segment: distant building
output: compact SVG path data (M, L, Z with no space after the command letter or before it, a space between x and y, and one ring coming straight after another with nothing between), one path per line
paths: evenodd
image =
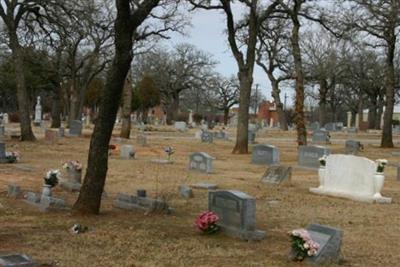
M260 122L261 120L264 125L272 126L273 127L277 127L279 122L279 117L276 108L276 104L273 102L268 101L264 101L259 104L257 118Z

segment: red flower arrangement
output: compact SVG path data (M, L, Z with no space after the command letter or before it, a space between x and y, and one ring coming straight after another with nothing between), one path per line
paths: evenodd
M207 234L211 234L215 233L219 231L219 226L216 224L219 219L218 215L210 211L208 211L200 214L196 219L195 224L199 230Z

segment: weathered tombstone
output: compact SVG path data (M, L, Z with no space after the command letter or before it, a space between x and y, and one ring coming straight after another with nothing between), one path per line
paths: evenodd
M179 193L182 198L187 199L191 198L193 197L193 193L192 189L188 186L184 185L180 185L178 188Z
M211 173L213 169L213 160L215 159L208 154L204 152L196 152L192 154L191 154L189 158L189 169L192 170L197 170L202 172Z
M3 267L33 267L37 266L36 264L31 258L24 254L10 254L6 255L1 255L0 258L0 266Z
M330 153L330 149L320 146L299 146L298 153L298 164L303 167L318 169L320 165L319 160L322 156L331 154Z
M163 212L169 214L172 210L164 200L158 199L154 199L146 197L141 197L120 193L118 193L117 197L113 204L117 208L128 210L143 210L147 212Z
M347 133L357 133L357 128L353 127L349 127L351 128L347 128Z
M60 127L58 131L59 138L60 137L64 137L65 135L65 128L64 127Z
M317 188L310 188L310 192L323 195L327 195L337 197L341 197L364 202L391 203L391 198L383 197L380 193L384 183L384 178L383 174L376 178L376 172L377 166L375 162L367 158L350 155L335 154L333 155L329 155L326 159L326 166L323 170L319 172L319 176L320 186Z
M195 189L201 189L212 190L216 190L218 187L218 185L216 184L207 183L201 182L203 183L192 184L191 187Z
M72 136L80 136L82 133L82 122L79 120L74 120L70 123L69 134Z
M398 166L397 169L397 181L400 181L400 166Z
M5 134L5 126L4 125L0 125L0 137L3 137Z
M46 129L45 132L45 140L46 142L55 143L57 142L59 134L58 133L56 130L48 129Z
M265 238L265 232L256 229L256 199L242 192L233 190L228 191L209 191L208 200L208 205L209 211L215 212L219 216L219 220L217 224L221 227L221 230L229 235L245 240L260 240Z
M319 130L320 129L320 125L319 122L316 121L316 122L311 123L310 125L310 129L313 131Z
M317 131L313 131L312 140L314 142L329 143L330 139L330 136L328 131L320 130L315 130Z
M306 260L309 264L316 266L320 266L326 264L339 263L341 259L340 257L341 251L341 246L343 235L343 231L339 229L334 228L317 224L311 224L306 228L310 235L312 240L318 243L320 246L317 252L317 254L312 257L307 257Z
M337 131L337 127L336 123L332 122L328 122L330 123L326 123L324 127L327 131L333 131L331 132Z
M204 143L213 143L213 135L212 133L207 131L203 131L201 134L201 141Z
M252 153L252 163L255 164L261 164L272 165L279 164L279 151L277 147L270 145L263 144L259 144L259 145L254 146Z
M19 198L22 194L22 192L20 186L12 185L8 185L8 190L7 197L12 198Z
M175 122L174 126L176 130L181 131L185 131L187 130L187 126L186 122L180 121L176 121L178 122Z
M132 145L122 145L121 148L120 153L120 157L124 159L134 159L135 157L135 152Z
M147 139L146 135L142 134L138 134L137 137L137 143L142 146L146 146L147 144Z
M255 142L256 136L256 132L254 131L250 131L249 129L248 134L248 141L250 144L254 144Z
M6 150L5 143L1 143L0 141L0 163L2 163L6 162Z
M200 139L201 141L201 137L203 132L202 130L199 130L195 132L195 139Z
M267 169L267 170L261 179L262 182L272 184L279 184L285 180L290 181L291 179L292 172L292 168L291 167L283 166L272 166Z
M35 112L34 123L37 127L38 126L41 124L42 118L42 107L40 101L40 96L37 97L37 102L35 108Z
M4 113L3 118L3 124L6 125L9 123L9 117L8 113Z
M361 142L354 140L346 140L345 145L345 149L347 154L355 154L355 155L362 150L363 146L361 143Z

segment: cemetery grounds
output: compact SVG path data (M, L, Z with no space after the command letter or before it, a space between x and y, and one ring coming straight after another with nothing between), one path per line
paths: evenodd
M297 147L295 141L295 132L283 132L275 130L257 134L256 142L274 145L280 149L280 164L294 167L291 181L277 186L260 183L260 178L266 170L265 166L251 164L251 155L232 155L233 141L215 140L213 144L206 144L194 138L195 129L183 133L177 132L171 128L160 128L156 131L148 132L148 146L143 147L136 143L136 130L131 133L132 138L123 144L132 144L137 152L137 160L122 160L117 152L110 156L105 190L108 196L102 200L101 215L84 217L61 211L41 212L20 200L6 198L8 184L17 184L25 191L40 192L44 174L50 169L61 169L62 163L68 160L78 160L86 164L91 130L85 128L83 137L70 137L60 138L55 145L43 141L43 130L36 128L35 133L39 140L35 143L21 143L17 141L6 141L8 150L17 151L22 155L21 163L0 165L0 203L4 206L0 210L0 251L25 253L44 266L306 266L302 263L290 262L287 256L291 247L288 231L315 223L323 224L342 229L344 233L342 248L343 266L399 266L400 249L397 243L400 239L400 182L396 181L396 168L389 166L385 172L386 180L381 194L393 198L392 204L372 204L331 197L310 194L308 188L318 186L317 172L297 168ZM194 226L196 216L207 209L208 194L206 190L194 189L194 198L186 200L179 196L177 186L184 184L190 185L199 182L217 183L219 188L240 190L256 198L257 212L257 228L266 231L267 238L259 242L246 242L220 234L208 236L201 235ZM171 215L147 214L141 211L133 212L113 208L112 203L118 192L134 194L137 189L146 189L148 196L165 198L174 211ZM344 133L331 133L333 144L328 146L332 153L344 153L344 141L350 138L360 140L366 148L359 155L372 159L385 158L391 163L398 164L400 157L390 154L397 149L379 149L380 135L363 133L352 135ZM214 157L214 173L210 174L188 171L188 157L192 152L204 151ZM170 165L158 165L149 161L155 158L165 158L165 146L173 146L177 151L172 157L175 163ZM73 205L79 193L69 193L56 186L52 195L65 199L69 205ZM77 235L70 234L69 230L76 222L89 227L89 232ZM121 144L116 138L120 129L115 129L112 144ZM395 144L399 145L400 136L395 136ZM231 128L230 137L236 133Z

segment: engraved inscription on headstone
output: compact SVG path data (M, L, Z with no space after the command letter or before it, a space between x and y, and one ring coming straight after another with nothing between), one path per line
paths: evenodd
M202 152L197 152L192 154L191 154L189 158L189 169L192 170L197 170L202 172L211 173L213 170L213 160L215 159L206 153Z
M299 146L298 153L298 164L301 166L311 168L318 169L320 165L319 160L323 155L328 155L330 154L330 150L324 147L320 146Z
M267 169L261 180L262 182L266 183L275 184L279 184L283 181L285 180L289 180L290 181L292 173L292 169L291 167L283 166L272 166Z
M259 145L254 146L252 154L252 163L257 164L264 164L268 165L279 164L279 151L277 147L270 145L261 144Z

